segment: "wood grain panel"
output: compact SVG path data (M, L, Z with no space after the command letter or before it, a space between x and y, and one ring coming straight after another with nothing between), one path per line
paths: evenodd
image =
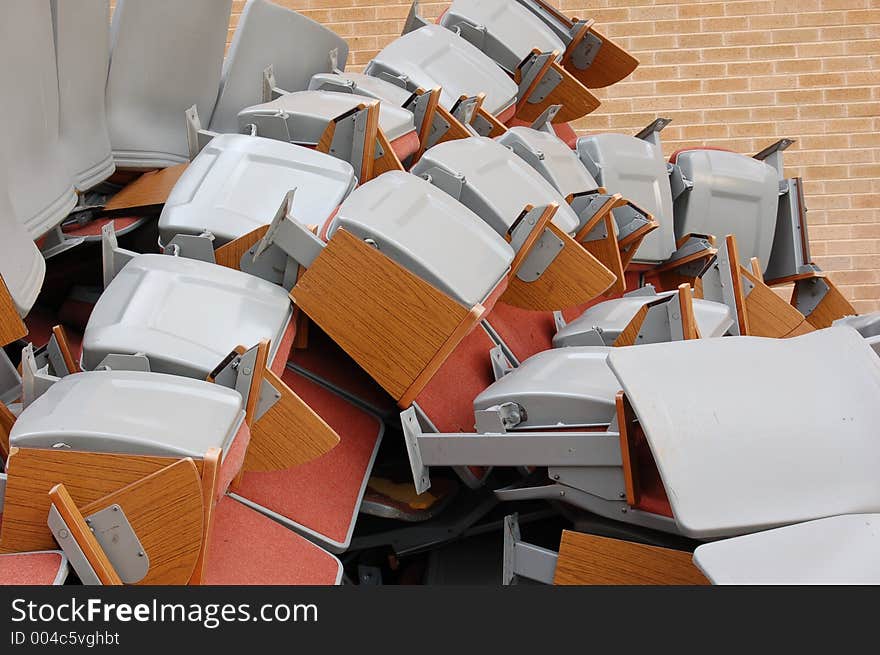
M816 329L829 328L836 319L858 314L850 303L828 277L824 277L824 282L829 286L826 294L815 308L806 318L809 324ZM791 301L792 306L796 306L799 284L795 284Z
M23 449L13 448L9 458L8 477L2 524L0 528L0 550L8 552L54 549L56 545L47 525L48 512L50 507L49 492L56 484L64 484L77 506L82 506L95 501L176 462L176 458L94 453L61 450ZM201 468L201 462L196 462L197 469Z
M387 391L398 401L469 315L469 310L345 230L339 229L291 292L292 300Z
M549 223L547 227L558 238L563 241L564 246L552 263L536 281L527 283L512 274L506 291L501 297L501 301L520 308L538 311L549 311L558 310L586 303L607 291L617 280L617 276L602 264L590 253L579 244L553 224Z
M613 344L614 347L634 346L642 325L650 309L650 304L644 304L639 309L623 330L622 330Z
M748 317L749 335L754 336L781 338L799 335L814 331L805 318L800 312L780 297L770 288L745 269L740 267L741 276L755 286L745 299L745 311Z
M622 80L632 73L639 65L638 59L622 48L613 41L590 26L588 31L593 35L601 39L603 43L591 65L585 70L581 70L575 67L571 58L571 51L577 42L572 41L572 47L567 50L563 58L563 65L567 71L586 87L592 89L607 87Z
M256 244L263 238L268 230L269 225L268 223L244 235L217 248L214 253L216 264L236 270L240 270L240 263L243 256Z
M188 583L194 572L202 544L204 515L200 475L192 459L184 458L137 481L82 507L81 514L85 517L117 503L121 507L149 558L149 569L145 578L136 584L142 585L183 585Z
M53 487L49 493L50 502L56 509L66 525L69 532L92 568L102 585L121 585L122 582L103 549L86 523L83 515L78 508L62 483Z
M204 580L207 564L207 555L209 551L214 517L214 510L219 499L220 491L219 487L220 481L219 477L222 454L222 449L214 447L208 450L203 459L201 479L201 493L203 509L203 527L201 548L188 584L199 585Z
M622 294L626 289L626 285L623 262L615 233L615 222L611 213L606 213L601 220L605 222L606 237L590 241L580 241L581 245L589 252L604 266L616 276L616 280L605 294Z
M742 280L740 273L741 268L739 262L738 247L735 235L727 235L725 239L727 250L727 255L733 289L732 290L734 297L740 335L752 335L751 329ZM759 296L754 300L758 301L764 295L759 290Z
M602 104L590 91L567 70L551 59L542 69L540 74L536 77L519 99L516 111L516 118L529 123L534 121L551 106L557 105L561 107L551 122L558 123L566 123L579 119L596 110ZM555 88L539 103L529 103L528 99L546 73L551 70L559 75L561 80Z
M0 346L4 346L14 342L27 336L28 330L24 322L20 316L9 291L1 275L0 276Z
M79 364L73 356L65 330L61 325L57 325L52 328L52 332L58 345L62 358L67 369L68 373L73 373L82 372Z
M382 156L374 160L372 176L374 178L388 171L405 171L405 169L384 132L379 128L377 132L376 140L383 151ZM363 183L367 180L360 180Z
M165 203L172 189L188 166L187 162L170 167L145 173L116 193L105 205L102 214L108 216L114 215L119 216L127 214L139 214L151 211L158 211Z
M708 585L708 581L692 562L692 553L591 535L565 530L562 535L554 583L558 585Z

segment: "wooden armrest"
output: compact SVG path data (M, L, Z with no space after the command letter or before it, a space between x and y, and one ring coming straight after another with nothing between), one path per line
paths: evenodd
M20 316L9 291L1 275L0 276L0 347L7 345L27 336L28 330L24 322Z
M81 372L80 366L74 357L71 350L65 329L61 325L57 325L52 328L52 333L55 338L63 360L69 374Z
M589 241L576 238L586 250L592 254L598 261L616 276L616 281L605 294L622 294L626 288L625 272L620 250L615 231L616 224L613 216L609 210L599 221L605 223L605 237Z

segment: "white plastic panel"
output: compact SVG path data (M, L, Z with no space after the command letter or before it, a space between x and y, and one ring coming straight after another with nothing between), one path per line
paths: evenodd
M527 205L541 206L556 202L559 206L552 222L568 234L574 233L580 223L578 217L558 191L539 174L507 148L491 139L480 136L441 143L427 150L411 172L421 176L429 173L435 167L465 178L460 200L501 235L505 235Z
M71 450L158 456L202 458L209 448L217 447L226 450L243 419L243 403L241 395L233 390L203 381L162 374L130 371L95 371L68 375L53 385L22 412L11 431L10 444L17 447L42 448L62 448Z
M821 519L702 545L694 552L694 561L713 584L748 585L831 585L880 584L880 559L876 556L880 548L880 514L854 514Z
M237 134L222 134L210 141L194 159L173 188L159 219L160 233L165 243L177 234L199 234L206 230L215 235L215 248L272 221L287 191L295 188L293 212L298 221L308 225L322 225L354 187L356 179L351 165L332 156L292 144L274 140Z
M689 233L711 234L722 240L728 233L736 235L741 264L747 266L753 256L764 262L769 261L775 233L779 195L777 170L762 161L736 153L714 150L689 150L678 154L676 161L684 177L693 183L692 189L679 197L674 204L676 237L680 237Z
M632 261L644 263L657 263L667 260L675 250L675 241L672 197L666 165L661 151L649 142L622 134L607 133L578 139L577 150L581 159L599 183L611 193L619 193L649 213L660 223L660 227L646 236ZM591 163L595 163L597 170L591 169Z
M309 83L309 90L339 90L339 85L351 85L351 92L376 99L394 106L401 107L412 97L412 93L403 87L381 79L360 73L344 72L342 73L320 73L313 76Z
M287 119L290 132L296 142L304 144L317 144L329 121L356 108L359 104L369 104L376 101L371 98L349 93L305 90L283 95L272 101L245 108L238 115L239 126L243 126L253 121L250 117L253 113L283 112L289 115ZM392 141L415 131L412 113L400 107L380 102L379 126L388 139Z
M105 106L105 94L110 56L109 41L109 0L80 0L74 3L67 0L50 0L53 18L60 103L60 135L64 157L78 190L87 190L109 177L115 170L110 144Z
M468 306L481 303L507 274L514 255L510 246L476 215L438 188L409 173L396 171L385 173L355 190L342 205L333 221L328 236L341 227L359 237L372 239L381 252L460 302Z
M292 10L265 0L248 0L242 12L224 64L220 92L210 123L210 130L222 132L238 132L238 112L262 101L262 76L266 67L272 65L277 86L290 92L306 90L313 74L332 71L330 56L331 50L337 50L338 66L344 70L348 52L346 41L322 25Z
M7 192L7 180L5 160L0 157L0 273L20 316L24 317L30 310L36 300L44 280L45 272L45 260L31 237L23 225L17 221Z
M880 420L880 360L855 329L836 327L789 339L729 337L614 349L608 360L634 408L654 456L678 526L684 535L703 539L733 535L840 514L880 511L880 443L875 432Z
M110 283L96 303L85 331L83 342L83 368L95 368L108 353L126 354L144 353L150 361L151 370L203 379L238 345L252 347L262 339L270 339L273 347L277 347L291 315L291 304L287 293L283 288L246 273L201 261L162 255L140 255L129 262Z
M509 0L454 0L449 8L442 16L440 24L450 29L464 21L469 24L486 28L482 50L501 66L512 73L523 60L536 48L542 52L558 52L561 56L567 48L559 37L531 12L522 6Z
M419 87L428 90L439 86L442 90L440 102L446 109L451 109L461 96L473 97L480 93L486 93L483 108L497 116L516 103L518 87L508 74L485 54L450 31L438 25L427 25L400 37L380 51L365 69L366 74L379 77L384 73L407 78L408 88L412 91Z
M583 165L575 152L555 135L525 127L519 126L510 129L505 133L497 138L498 142L515 151L519 156L522 151L534 153L526 161L531 165L551 184L558 190L563 197L588 191L595 191L599 185Z
M39 237L61 222L75 205L76 199L71 175L63 157L59 132L59 95L51 12L48 0L9 0L0 7L0 86L0 122L4 127L0 157L4 157L8 178L8 193L16 217L25 227L32 238Z
M111 57L106 96L109 129L114 158L118 166L137 169L164 167L188 161L185 113L194 104L203 118L210 116L216 102L228 29L232 0L117 0L111 27Z
M521 365L491 385L474 400L474 410L481 410L508 402L515 402L525 409L526 418L516 429L607 426L615 415L615 397L620 388L617 379L608 367L607 356L611 349L607 347L576 347L542 352L524 361Z

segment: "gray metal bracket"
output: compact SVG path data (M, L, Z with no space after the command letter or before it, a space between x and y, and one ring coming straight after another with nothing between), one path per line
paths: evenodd
M777 171L780 180L784 179L784 171L783 152L796 142L789 138L783 138L752 156L755 159L763 161Z
M533 282L540 278L565 248L565 243L549 229L544 229L536 244L520 267L516 274L517 278L527 283Z
M518 252L527 239L538 225L538 221L547 209L547 206L538 206L527 211L523 210L508 230L508 235L510 239L509 243L514 252Z
M502 584L506 586L515 585L519 576L549 585L553 584L558 557L558 553L522 541L517 514L505 516L503 527L503 563Z
M434 167L423 172L422 177L427 181L447 194L456 200L460 200L462 191L466 183L466 179L463 175L450 172L442 168Z
M700 252L707 252L714 248L707 235L699 234L689 234L687 239L665 262L674 266L675 262ZM677 269L684 274L692 274L695 276L701 272L705 265L699 261L694 261Z
M61 253L71 249L79 245L85 241L85 237L71 237L65 234L60 223L47 233L40 247L40 251L45 259L49 259Z
M794 283L797 290L795 307L799 311L806 317L812 314L830 290L830 287L825 279L821 277L811 277L813 278L799 280Z
M617 226L618 234L618 240L622 240L651 222L645 212L628 202L627 204L614 208L611 212Z
M49 510L47 524L51 532L83 585L90 586L98 586L102 584L96 573L83 552L81 548L72 535L68 526L53 503Z
M205 232L200 235L177 234L168 244L162 246L163 254L183 257L189 259L193 259L210 263L216 263L214 251L214 235L209 232Z
M490 359L493 371L494 380L498 381L514 369L514 367L508 359L501 345L495 345L489 352Z
M138 253L128 250L119 247L113 224L110 222L103 226L101 231L103 284L105 289L115 277L130 260L138 256Z
M422 18L419 9L419 4L418 0L414 0L412 4L403 27L402 35L406 34L429 24L429 22Z
M150 564L148 555L140 542L123 509L118 504L114 504L86 517L85 521L123 583L134 584L142 580L148 573Z
M5 503L5 494L8 481L8 477L6 473L0 473L0 512L1 514Z
M548 60L555 60L558 54L554 52L544 52L540 53L533 53L526 58L520 66L521 76L519 87L518 98L522 100L523 96L543 69ZM525 101L531 104L541 104L563 80L562 75L552 68L548 68Z
M151 372L150 362L148 358L144 353L126 354L115 354L111 353L106 356L93 370L114 371L128 371Z
M478 107L479 99L475 96L461 98L455 103L450 112L458 121L464 125L471 125Z
M316 90L325 91L329 91L339 93L344 93L355 94L355 89L356 85L354 80L343 78L336 78L329 80L323 80Z
M430 488L430 466L621 466L619 435L608 432L529 432L424 434L414 408L410 407L401 413L402 429L417 493L422 493Z
M354 109L334 119L336 126L330 145L328 154L348 162L359 172L361 165L365 151L371 145L366 143L367 136L368 108Z
M554 310L553 315L555 328L557 332L563 329L567 325L567 321L565 320L563 312L559 310Z
M4 350L0 347L0 403L9 404L15 401L20 396L21 390L21 377L17 369L13 364Z
M667 167L673 202L683 194L692 190L693 186L693 182L684 177L681 167L675 164L668 163Z
M431 92L424 92L422 93L413 93L402 107L413 114L414 125L418 126L422 125L432 96Z
M571 49L571 60L575 68L582 70L588 69L595 59L603 45L603 41L595 34L588 31L578 43ZM589 21L583 20L578 20L571 28L570 32L571 36L569 42L573 41L575 36L580 32L582 28Z
M197 105L192 105L185 113L187 136L188 151L190 160L194 159L197 155L218 133L203 129L197 109Z
M51 334L47 343L43 346L33 350L34 366L33 370L42 370L51 375L60 378L75 372L68 369L65 362L58 342L54 334Z
M556 135L556 133L552 126L553 121L563 106L558 104L549 106L532 124L530 128L534 130Z
M513 429L528 417L525 408L514 402L507 402L481 410L475 410L475 420L477 432L483 434L503 434Z
M672 119L660 117L656 119L651 123L635 135L635 138L647 141L658 148L661 146L660 137L660 132L672 122Z
M211 374L215 384L235 390L242 396L243 404L247 404L249 399L251 383L257 371L255 370L258 351L258 346L254 346L240 355L234 351L225 358ZM254 417L255 423L276 403L280 400L281 394L269 381L264 378L261 384Z
M21 364L22 368L22 382L21 391L22 409L26 408L62 378L49 373L49 365L38 367L35 357L33 345L29 344L23 348Z
M254 263L263 255L270 246L277 246L296 262L308 269L326 245L305 226L296 221L293 215L293 205L296 189L292 189L287 192L266 233L259 243L252 257Z
M274 74L274 66L270 64L263 69L261 76L261 98L263 103L270 102L286 94L287 91L278 87L276 81Z

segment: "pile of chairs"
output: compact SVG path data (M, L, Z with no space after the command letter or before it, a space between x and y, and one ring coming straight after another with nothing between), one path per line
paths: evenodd
M589 20L570 19L540 0L455 0L435 25L422 20L414 3L403 35L379 52L362 73L346 72L347 42L316 22L266 0L248 0L225 53L232 0L117 0L111 23L107 0L7 0L2 7L3 150L0 159L0 445L5 471L0 478L0 583L62 584L68 576L87 584L316 584L502 580L576 583L878 582L876 525L880 524L880 442L871 435L880 418L880 319L858 315L810 256L802 183L784 175L785 139L752 156L706 146L662 155L662 117L637 134L576 135L569 124L600 106L591 90L624 80L639 63ZM488 565L476 556L479 534L493 538ZM772 288L793 283L790 303ZM520 523L543 542L523 541Z

